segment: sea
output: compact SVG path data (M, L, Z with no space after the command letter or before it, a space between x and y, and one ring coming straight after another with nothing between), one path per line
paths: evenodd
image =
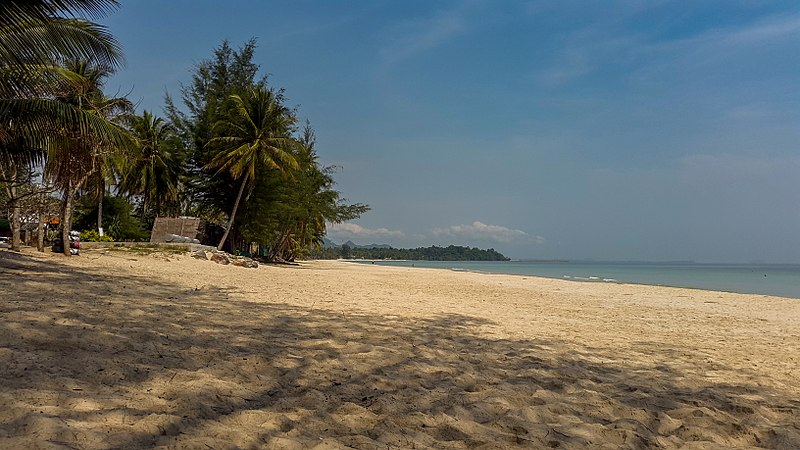
M609 283L629 283L690 288L748 294L760 294L800 299L800 265L790 264L711 264L680 262L676 263L587 262L535 261L479 262L413 261L378 261L374 264L393 266L407 266L487 273L535 276L586 282ZM367 263L372 261L361 261Z

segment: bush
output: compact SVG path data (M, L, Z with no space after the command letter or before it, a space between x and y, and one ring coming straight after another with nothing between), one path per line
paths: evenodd
M112 242L115 240L109 235L100 236L98 231L94 230L83 230L80 234L81 241L88 242Z
M124 197L110 196L105 196L103 206L103 222L105 231L119 241L149 241L150 233L144 227L141 221L133 215L133 206ZM96 227L97 221L97 208L96 201L89 196L80 199L76 207L76 216L72 226L76 229L91 229Z

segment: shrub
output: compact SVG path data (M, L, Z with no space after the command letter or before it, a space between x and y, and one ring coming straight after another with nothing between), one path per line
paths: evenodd
M144 227L141 221L133 215L133 205L124 198L116 196L105 196L103 206L103 224L107 233L119 241L147 241L150 237L150 233ZM76 216L72 227L76 229L90 229L96 227L97 219L97 202L89 196L85 196L78 203L76 207Z
M115 240L109 235L100 236L98 231L94 230L85 230L80 233L81 241L88 242L112 242Z

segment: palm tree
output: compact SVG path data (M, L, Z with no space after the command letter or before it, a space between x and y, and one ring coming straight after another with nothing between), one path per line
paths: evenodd
M71 227L73 198L75 194L94 173L106 171L112 156L120 150L132 146L125 131L115 120L116 117L132 109L130 101L125 98L107 98L102 91L103 81L111 72L110 68L94 66L84 61L73 61L65 65L66 69L73 73L80 83L74 83L55 97L56 101L70 106L99 122L106 128L111 129L122 138L119 142L105 139L103 133L95 133L91 130L83 130L77 123L72 127L61 130L59 137L49 144L44 176L63 192L63 207L62 218L64 249L65 254L69 255L68 238ZM104 182L100 190L105 191Z
M282 96L262 86L257 86L250 89L245 96L235 95L230 96L231 106L229 116L215 124L214 133L217 137L212 138L207 145L218 152L206 168L218 168L217 174L226 170L236 180L240 180L241 184L223 236L217 248L222 249L232 227L245 188L252 192L256 179L257 168L264 167L284 172L288 169L297 169L298 164L292 153L292 147L297 145L297 141L289 136L296 119L292 112L282 104Z
M46 17L61 14L76 15L79 13L85 13L93 17L101 17L117 7L119 2L115 0L5 0L0 6L0 16L1 20L30 17Z
M101 64L114 65L119 62L120 51L118 45L104 27L79 17L82 13L94 18L99 18L118 8L117 0L3 0L0 4L0 67L23 67L29 65L50 66L61 57L74 58L90 58Z
M125 169L128 154L131 153L132 145L131 141L127 141L121 146L110 143L103 144L101 140L97 145L106 146L105 150L101 148L95 151L95 156L98 160L96 166L96 175L90 184L98 205L97 222L98 231L103 235L103 205L108 183L114 183L118 181L120 173ZM108 98L103 93L99 99L99 114L110 122L117 123L124 122L129 115L133 114L133 103L125 97Z
M91 111L106 121L116 124L125 121L128 116L132 115L133 105L131 101L124 97L107 97L102 90L104 80L112 74L113 70L108 67L93 65L84 60L78 60L67 63L65 68L72 74L80 76L58 99L65 103L75 105L81 110ZM106 191L106 181L115 179L115 172L119 165L118 146L102 142L102 139L95 139L94 145L98 147L93 150L93 162L94 176L87 181L98 203L97 224L98 231L102 233L103 202ZM121 147L129 147L126 141Z
M99 18L117 7L117 0L3 0L0 4L0 152L7 158L27 164L42 157L42 153L34 151L47 145L51 136L61 128L76 128L83 133L91 132L107 139L119 141L123 139L115 129L96 117L70 105L53 101L54 93L80 80L77 76L64 68L61 63L68 60L83 59L92 61L97 65L115 68L123 62L119 45L103 26L77 17L82 13ZM21 138L27 142L27 151L14 152L12 146L5 144Z
M118 143L124 140L120 132L97 116L65 103L54 101L54 94L78 81L80 77L61 66L62 61L73 59L87 59L108 67L118 67L122 61L119 45L103 26L78 17L84 13L92 18L101 17L118 7L117 0L3 0L0 4L0 155L11 173L19 173L22 169L42 161L48 148L52 151L59 146L63 151L72 147L64 145L65 137L59 132L65 128L82 135L92 134ZM71 155L61 160L80 159L79 155ZM63 173L67 168L61 169L50 173Z
M323 242L327 223L339 223L356 218L370 209L366 204L348 204L334 188L333 172L334 166L320 166L315 148L315 137L311 124L307 123L298 137L299 145L295 146L293 153L300 169L291 171L292 179L286 180L276 176L264 176L259 180L252 206L248 205L242 231L253 240L266 244L269 249L268 258L272 260L292 261L314 248L320 248ZM264 223L270 223L274 226L260 226Z
M145 110L141 116L137 115L131 116L127 122L135 140L136 155L127 162L121 181L120 190L135 195L140 195L142 199L141 211L143 219L149 216L151 209L158 215L162 212L162 207L165 203L177 201L179 193L179 183L181 167L183 162L175 150L169 148L170 138L174 136L175 129L163 119Z

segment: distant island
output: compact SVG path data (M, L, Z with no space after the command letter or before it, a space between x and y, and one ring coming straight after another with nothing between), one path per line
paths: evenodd
M451 245L446 247L434 246L409 249L402 249L394 248L385 244L380 245L374 244L367 246L359 246L349 241L340 246L328 244L323 248L309 256L316 259L358 259L381 260L408 260L431 261L509 261L509 258L491 248L487 250L462 246Z

